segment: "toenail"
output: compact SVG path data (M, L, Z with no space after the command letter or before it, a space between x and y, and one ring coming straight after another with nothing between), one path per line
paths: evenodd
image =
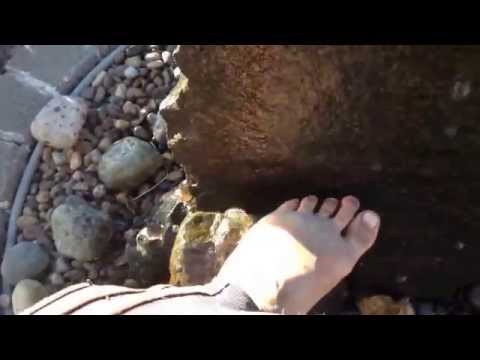
M363 215L363 220L366 225L372 229L376 229L378 226L380 222L380 221L379 217L375 214L371 212L368 212Z
M318 200L318 198L314 195L310 195L312 196L308 196L307 199L309 201L313 202Z
M360 204L360 202L356 197L352 196L347 196L344 200L344 201L348 201L349 202L354 206L359 206Z

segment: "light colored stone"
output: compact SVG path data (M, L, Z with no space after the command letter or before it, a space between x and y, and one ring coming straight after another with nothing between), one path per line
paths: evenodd
M79 261L91 261L100 258L103 253L109 244L113 233L112 225L110 217L98 210L93 208L80 198L76 197L71 197L62 205L55 209L51 218L51 222L53 237L58 252L65 256L73 258Z
M128 79L132 79L136 78L139 74L139 72L135 67L129 66L124 70L124 76Z
M95 186L92 192L93 197L96 199L100 199L106 196L106 187L102 184L98 184L100 185Z
M126 97L127 87L125 84L121 83L117 85L114 95L117 97L124 99Z
M154 61L160 60L162 59L162 55L158 52L152 52L145 55L145 61L149 62Z
M122 109L125 114L134 116L137 115L140 109L138 106L139 105L134 104L130 101L126 101L122 108Z
M16 223L18 228L22 230L27 227L32 226L38 224L38 219L36 218L37 217L24 215L17 218L17 222Z
M98 145L98 149L104 152L108 150L112 144L112 142L111 138L107 137L103 137L105 138L102 138Z
M135 57L130 57L125 60L125 64L136 68L140 67L142 64L142 60L140 56L133 56Z
M73 172L74 171L78 169L82 166L82 157L80 153L76 151L72 153L70 159L70 168Z
M49 202L50 198L50 196L49 191L45 191L47 190L43 191L39 191L39 192L35 198L36 200L39 204L43 204Z
M80 132L86 120L87 112L87 105L80 99L63 96L57 96L50 101L37 115L31 125L31 131L34 138L51 146L58 149L67 149L72 147L78 140Z
M61 286L65 284L65 283L64 279L62 275L58 273L53 273L49 275L48 279L51 284L55 286Z
M98 164L101 160L102 156L102 153L97 149L93 149L89 154L89 156L91 160L94 164Z
M116 190L126 190L137 187L155 173L158 168L163 164L162 157L154 147L148 143L134 137L127 137L115 143L103 156L98 168L98 174L103 183L109 188Z
M162 60L155 60L157 61L152 61L146 64L147 68L152 69L154 69L161 68L164 64Z
M122 130L128 129L130 126L130 122L127 121L122 119L117 119L119 120L115 120L114 125L115 128Z
M65 259L66 258L60 257L58 257L55 262L54 266L55 272L62 274L70 270L71 268L71 267Z
M49 263L49 259L48 255L43 248L35 243L29 242L21 242L8 249L5 254L1 267L2 278L9 284L14 285L24 279L35 278L42 274L47 268Z
M96 77L92 83L92 87L97 87L102 84L103 80L107 73L105 72L107 71L101 71Z
M15 288L12 295L12 300L13 310L15 314L18 314L25 310L34 305L39 301L48 296L48 292L46 288L38 281L29 279L25 279L18 283Z
M167 51L163 51L161 55L162 59L164 63L169 63L171 59L171 53Z

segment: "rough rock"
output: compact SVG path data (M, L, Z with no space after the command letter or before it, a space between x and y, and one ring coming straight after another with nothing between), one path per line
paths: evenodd
M104 213L90 206L80 198L76 197L71 197L65 203L54 210L51 219L52 232L56 247L58 252L65 256L73 258L79 261L90 261L100 258L110 242L113 233L111 219Z
M403 299L399 301L396 301L391 298L392 297L379 295L361 299L357 303L359 310L362 315L415 315L415 311L412 306L408 299Z
M48 296L48 292L46 288L38 281L29 279L26 279L19 282L15 287L12 296L12 302L14 314L18 314L24 310L34 305L39 301Z
M168 124L175 158L188 169L189 175L198 184L199 206L203 210L221 211L231 206L241 207L252 213L266 213L286 199L314 193L322 197L357 194L365 206L379 211L385 219L379 241L352 274L351 285L354 294L364 289L421 298L450 297L460 288L480 280L480 268L474 255L480 253L478 210L475 204L480 200L480 169L477 165L480 149L479 133L480 95L474 84L480 83L480 46L413 46L191 45L181 47L175 58L183 74L171 95L160 104ZM409 280L401 285L394 281L401 274ZM459 238L469 251L455 249ZM452 132L443 132L447 128L458 128L454 138Z
M86 120L87 112L87 105L81 99L64 96L57 96L52 99L37 115L31 125L31 131L34 138L55 148L62 149L67 149L72 147L77 142L81 130Z
M98 174L103 183L109 188L117 190L128 190L140 185L151 176L155 173L158 168L162 165L163 159L156 149L148 143L134 137L127 137L113 144L107 152L103 155L98 168Z
M49 257L46 251L38 244L30 242L21 242L8 249L5 254L1 267L1 272L3 280L12 285L16 284L23 279L34 279L42 275L48 266L49 262Z
M254 223L253 219L241 209L229 209L224 214L218 213L196 212L187 216L180 226L172 251L170 261L170 283L178 286L201 285L210 282L218 272L226 259L235 248L237 244L242 237Z

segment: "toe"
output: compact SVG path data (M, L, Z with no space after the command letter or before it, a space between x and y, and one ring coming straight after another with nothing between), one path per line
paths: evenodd
M352 196L348 196L343 198L339 209L336 215L335 214L334 220L337 225L339 229L343 231L349 223L350 223L360 207L360 201L356 198Z
M297 210L300 202L299 199L292 199L282 204L276 211L282 212L295 211Z
M380 227L380 223L381 221L379 215L371 211L366 211L357 215L355 219L347 229L345 239L353 244L357 256L360 257L373 246L377 238Z
M302 200L298 209L298 212L307 213L312 213L315 209L318 203L318 199L316 196L312 195L302 199Z
M337 199L333 198L327 198L323 203L320 208L319 213L320 216L327 218L332 217L336 210L338 206L339 202Z

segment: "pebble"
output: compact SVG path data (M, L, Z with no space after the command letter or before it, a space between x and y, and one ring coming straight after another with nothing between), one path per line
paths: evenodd
M162 60L155 60L157 61L152 61L147 63L147 68L152 69L154 69L161 68L164 64Z
M86 172L95 173L97 172L97 165L95 164L90 164L85 170Z
M54 198L62 192L63 190L62 184L55 184L50 191L50 197L53 198Z
M103 80L107 73L106 71L101 71L96 77L92 83L92 87L98 87L101 83L102 85Z
M9 295L3 294L1 295L0 296L0 307L5 309L10 307L10 303L11 303Z
M105 138L102 138L98 145L98 149L104 152L108 150L112 144L112 140L108 137L103 137Z
M43 204L39 204L38 207L39 211L43 212L47 211L50 207L47 203L41 203ZM40 217L44 219L45 219L45 214L40 213L39 216Z
M145 55L145 61L149 62L154 61L161 60L162 58L161 54L158 52L150 52Z
M47 103L37 115L31 125L30 129L33 137L38 141L44 142L52 147L59 149L71 148L78 140L80 132L86 120L88 107L86 103L82 100L66 96L57 96Z
M142 64L142 60L140 56L132 56L134 57L130 57L125 60L125 64L129 66L131 66L137 68L141 66Z
M130 288L138 288L139 286L138 282L136 280L132 279L126 279L123 284L123 286Z
M181 69L178 67L173 70L173 74L175 79L179 79L182 74Z
M115 55L114 59L114 63L118 65L123 63L125 60L125 53L123 52L121 52L116 55Z
M132 87L127 89L126 95L127 99L132 100L137 98L144 97L145 95L144 91L138 88Z
M53 207L55 208L59 206L65 202L66 196L62 195L60 196L58 196L54 198L53 203Z
M42 152L42 160L45 162L50 162L52 160L51 156L53 151L51 147L45 146Z
M66 162L66 158L64 153L59 151L54 151L52 154L52 159L55 165L59 166L65 164Z
M89 190L89 185L87 183L83 182L80 182L73 185L72 190L77 191L85 192Z
M126 56L129 57L140 55L143 52L148 48L146 45L133 45L129 47L128 47L125 52Z
M130 101L126 101L122 108L122 109L125 114L134 116L137 115L139 111L139 107Z
M93 99L95 95L95 88L91 87L88 87L82 91L81 96L83 98L90 101L93 100Z
M99 86L96 91L95 97L94 100L95 103L98 104L102 103L105 98L106 94L106 91L104 87L103 86Z
M107 73L104 78L103 81L103 86L107 89L109 89L115 85L115 79L114 81L113 76Z
M91 161L92 162L95 164L98 164L100 161L102 157L102 153L97 149L95 149L91 152L89 153Z
M71 267L64 257L59 257L55 260L54 267L55 272L62 274L70 270L71 268Z
M27 206L26 205L23 209L22 213L23 215L35 217L36 216L36 212L34 210Z
M121 119L114 121L114 127L118 129L123 130L128 129L130 126L130 122L127 121L122 119Z
M118 85L115 91L115 96L124 99L126 96L127 90L127 86L124 84L122 83Z
M42 204L46 203L50 200L50 196L49 191L39 191L39 192L35 198L38 203Z
M93 197L96 199L100 199L106 196L106 187L102 184L98 184L100 185L95 186L92 192Z
M14 313L18 314L32 306L42 299L48 296L48 292L46 288L38 281L29 279L25 279L17 284L12 294L12 304Z
M35 224L37 225L32 225L24 228L22 234L25 240L33 241L34 240L40 240L44 238L45 234L43 229L41 225ZM47 220L48 218L48 213L47 215Z
M75 181L82 181L84 178L84 173L78 170L73 173L72 178Z
M152 139L152 134L147 131L144 127L140 126L135 126L133 130L133 135L139 138L144 140L149 141Z
M1 267L1 273L3 280L12 285L16 284L23 279L34 278L42 274L49 264L49 256L43 248L37 244L32 242L21 242L8 249L5 254Z
M36 217L24 215L18 218L16 223L18 228L22 230L27 227L32 226L38 224L38 220Z
M49 281L52 285L57 286L61 286L65 284L65 283L64 279L62 275L58 273L51 273L48 278Z
M73 152L70 158L70 168L73 172L74 171L78 169L82 166L82 158L81 154L77 151L76 151L74 152Z
M139 71L134 67L130 66L125 69L123 74L127 79L131 79L135 78L139 75Z
M167 51L163 51L161 55L162 59L164 63L169 63L171 59L171 53Z
M53 184L53 181L45 180L44 180L39 183L39 190L42 191L48 191L52 188Z
M110 213L112 209L112 204L110 202L106 201L104 201L103 203L102 201L101 207L102 211L106 214L110 214Z
M106 107L107 111L110 116L115 117L121 116L122 112L122 110L121 105L123 104L123 100L122 98L119 102L118 100L118 104L112 103L107 105ZM102 123L102 126L104 128L106 127L104 126L103 125L106 123Z
M184 179L184 173L182 169L179 169L169 173L166 178L167 181L176 182L178 182Z
M79 269L73 269L68 271L64 274L64 276L65 278L73 282L80 282L85 276L85 272Z

